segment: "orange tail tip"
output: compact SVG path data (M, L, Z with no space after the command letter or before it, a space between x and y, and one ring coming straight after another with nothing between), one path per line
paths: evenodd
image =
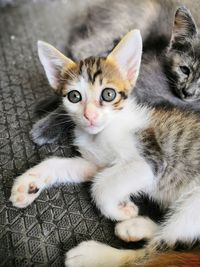
M200 267L200 251L197 251L193 252L172 252L164 253L157 255L153 256L150 260L143 265L145 267Z

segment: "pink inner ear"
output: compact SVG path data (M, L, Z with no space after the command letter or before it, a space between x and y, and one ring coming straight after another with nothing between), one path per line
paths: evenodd
M132 68L129 68L127 74L127 78L128 80L132 80L134 77L136 73L136 71L134 67L130 67Z
M129 58L127 62L127 78L128 80L132 80L134 77L136 73L137 59L136 60L134 56L133 56Z

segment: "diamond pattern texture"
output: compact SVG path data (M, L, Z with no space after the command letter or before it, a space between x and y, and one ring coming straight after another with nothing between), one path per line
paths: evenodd
M0 129L0 266L10 267L41 266L48 266L59 267L64 266L64 253L83 240L94 239L118 246L122 246L113 235L113 224L100 216L91 202L89 195L89 185L80 185L76 186L66 185L44 191L32 205L25 209L18 209L12 206L9 200L10 192L14 178L22 173L28 168L34 165L50 155L65 156L72 155L73 151L67 144L60 146L56 145L37 147L30 139L29 132L34 122L33 113L33 108L36 101L52 93L51 92L38 59L36 49L36 43L38 39L47 41L63 51L66 45L68 22L67 17L68 11L68 1L61 0L53 1L30 1L16 0L12 6L7 6L0 9Z

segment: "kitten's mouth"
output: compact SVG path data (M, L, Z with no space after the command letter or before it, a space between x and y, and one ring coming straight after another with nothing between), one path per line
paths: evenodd
M181 90L179 94L179 95L181 98L183 100L187 102L192 101L198 100L200 97L200 96L196 96L194 91L194 93L192 93L188 91L184 88L184 89Z

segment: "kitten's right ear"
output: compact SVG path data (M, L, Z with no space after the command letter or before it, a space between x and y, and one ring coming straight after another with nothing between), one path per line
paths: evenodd
M60 79L62 73L68 69L69 69L77 64L70 59L64 56L64 55L51 45L47 43L42 41L38 41L38 52L39 58L43 66L46 73L46 75L50 84L55 90L59 89Z
M196 36L197 32L197 27L193 18L189 10L183 6L181 6L176 10L174 23L171 40L171 44L172 44L177 41L179 41L184 42L186 38L187 39L189 38L191 39Z

